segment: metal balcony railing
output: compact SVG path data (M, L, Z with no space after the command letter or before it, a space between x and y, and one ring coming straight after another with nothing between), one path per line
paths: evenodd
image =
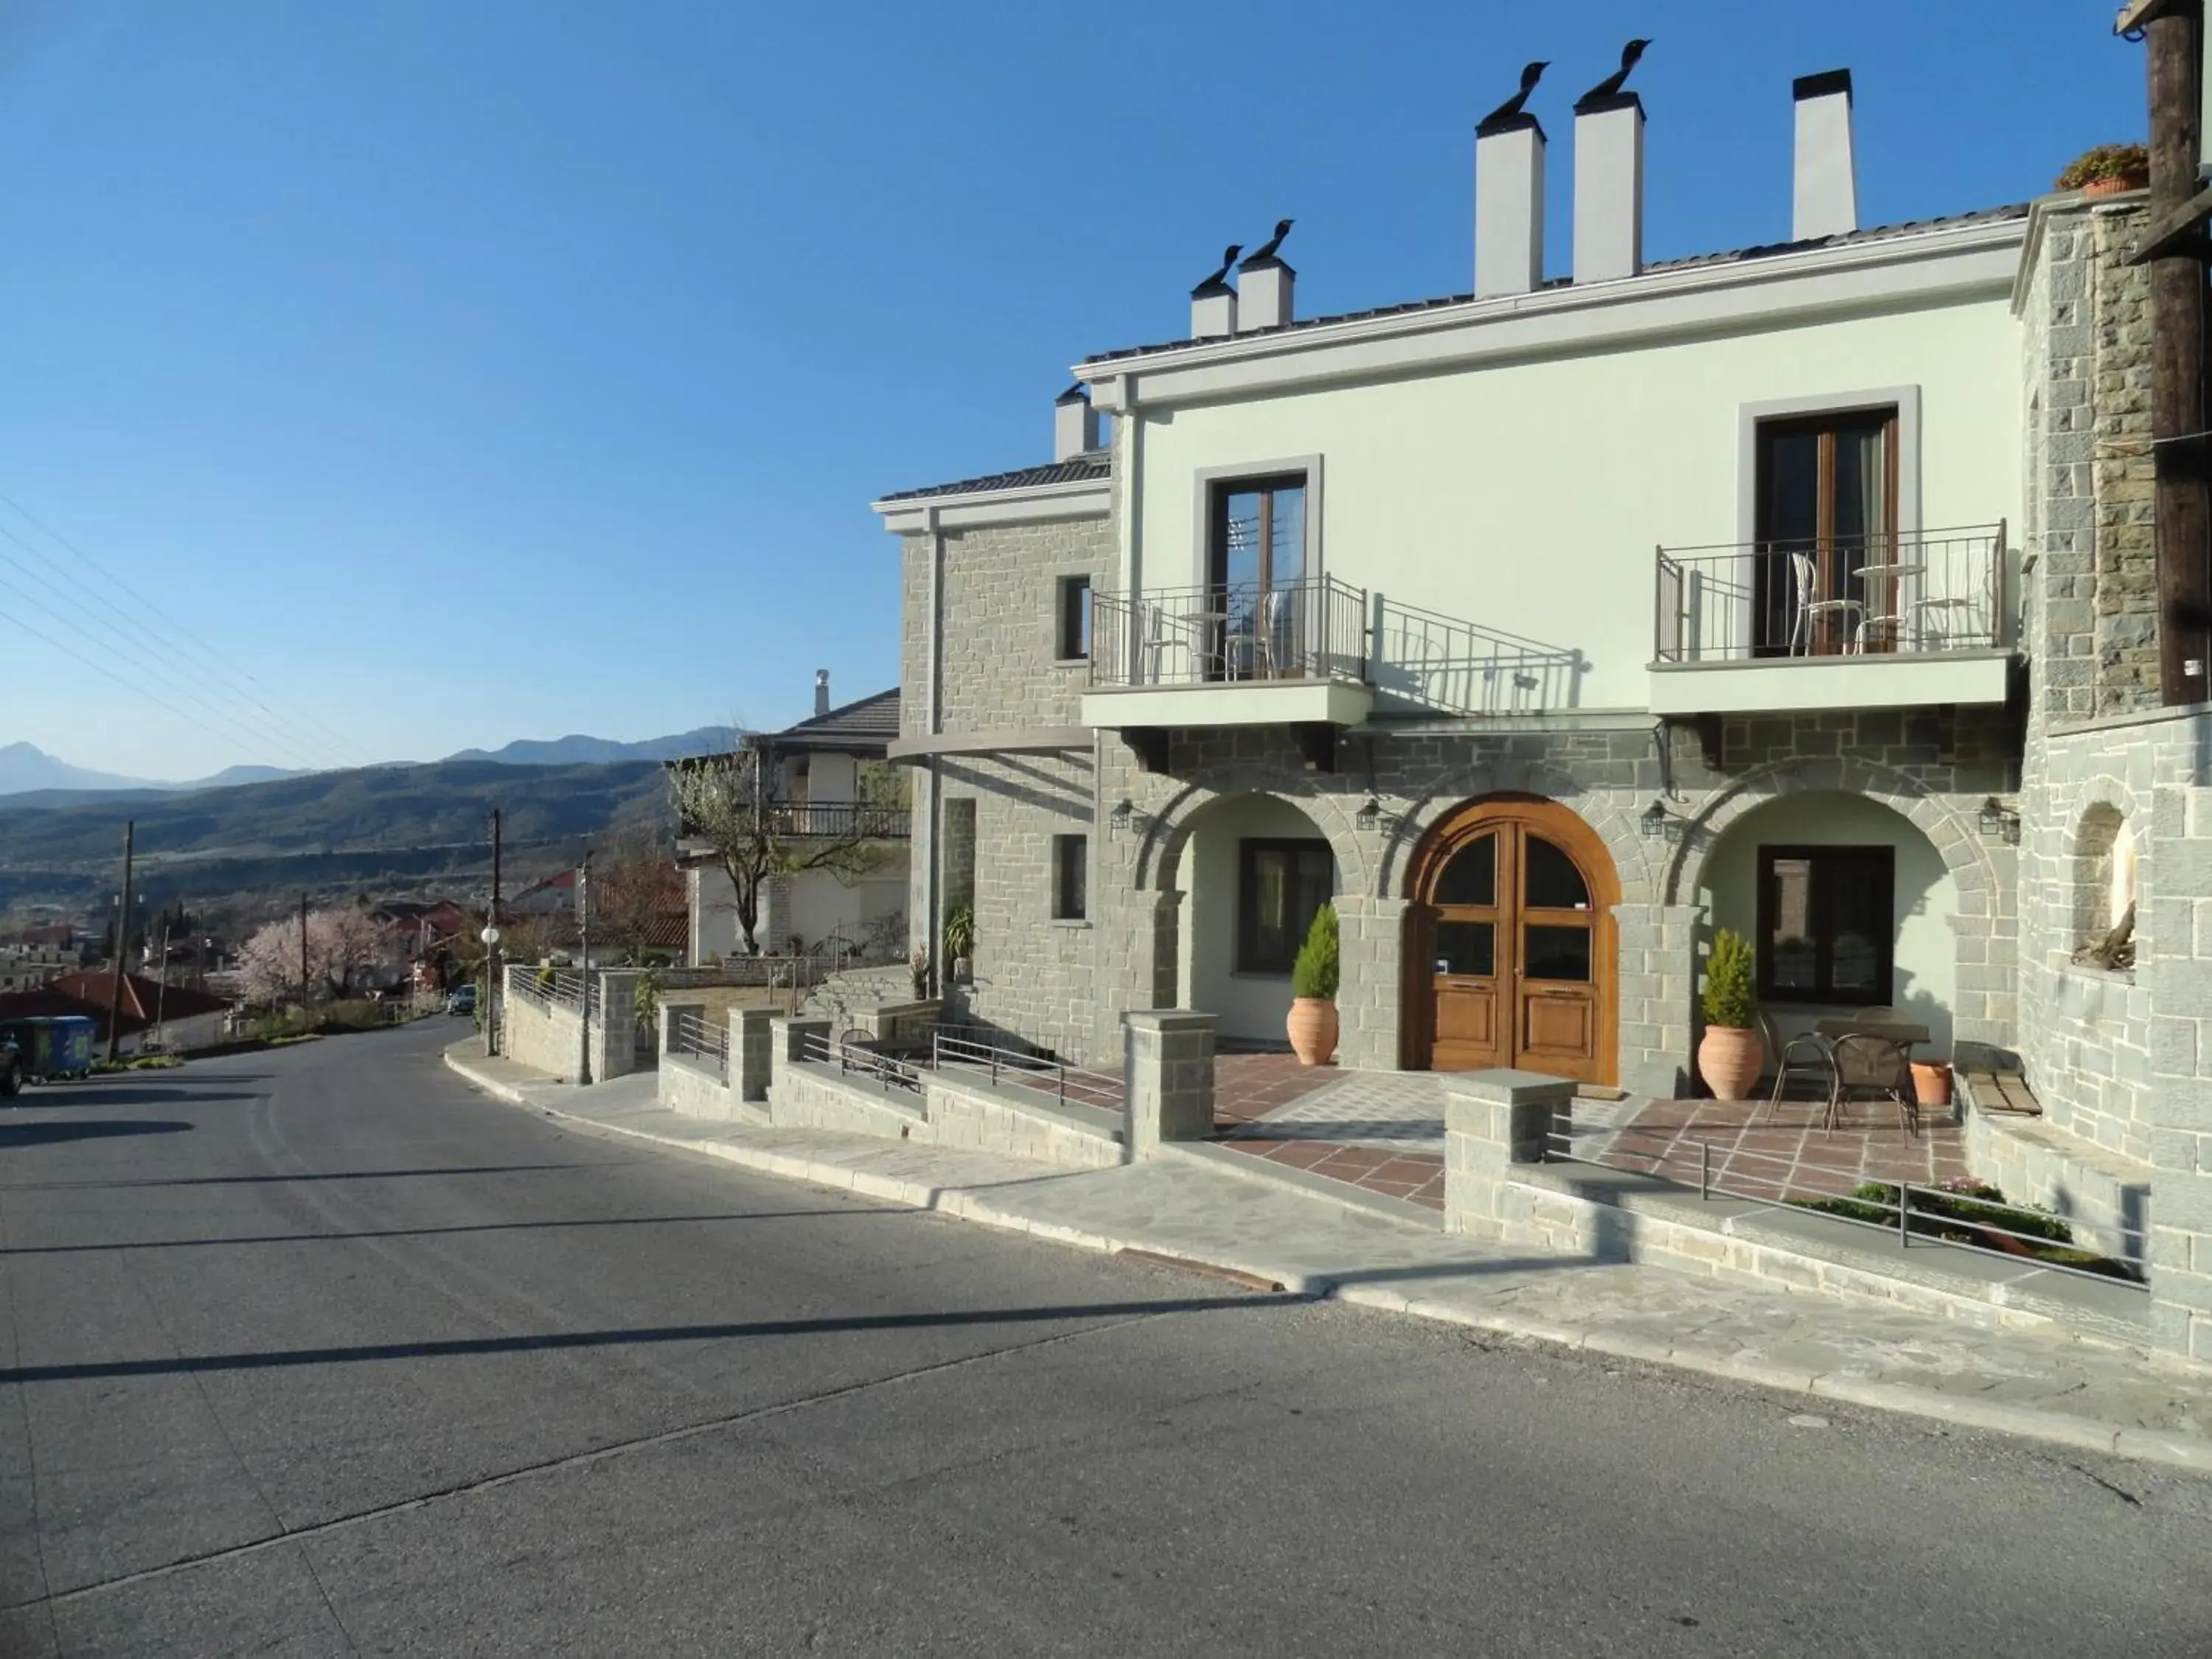
M1092 599L1091 682L1102 686L1184 686L1303 679L1368 679L1368 593L1334 578L1320 577L1279 586L1222 583L1183 589L1145 589L1133 594L1097 593Z
M890 840L905 840L910 836L910 815L906 806L848 802L778 803L767 807L774 832L795 838Z
M1711 663L1763 659L1891 655L2001 647L2011 644L2006 526L1990 526L1900 534L1656 550L1654 657L1661 663Z

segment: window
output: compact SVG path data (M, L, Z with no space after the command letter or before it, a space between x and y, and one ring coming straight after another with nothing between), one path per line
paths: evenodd
M1334 860L1327 842L1301 840L1243 840L1239 843L1237 970L1247 974L1288 975L1321 905L1333 896Z
M1060 921L1080 921L1087 918L1087 836L1081 835L1060 835L1053 837L1053 919Z
M1771 1001L1851 1006L1884 1005L1892 1001L1892 954L1894 935L1893 849L1886 847L1759 848L1759 910L1758 925L1759 992Z
M1757 566L1760 649L1770 653L1804 654L1838 652L1856 642L1861 623L1879 623L1890 584L1863 574L1866 567L1896 564L1898 420L1894 407L1760 422L1756 430L1756 538L1763 551ZM1869 646L1886 645L1892 635L1877 625L1867 629Z
M1216 483L1211 495L1207 572L1208 610L1215 641L1207 653L1215 668L1212 678L1237 679L1278 678L1297 674L1302 667L1300 615L1306 575L1306 480L1303 472Z
M1057 584L1055 655L1061 661L1087 659L1090 653L1091 580L1088 575L1061 576Z

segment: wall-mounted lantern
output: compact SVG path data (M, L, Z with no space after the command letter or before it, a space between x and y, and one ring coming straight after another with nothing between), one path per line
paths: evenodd
M1669 810L1662 800L1656 796L1638 818L1639 828L1644 838L1662 841L1667 845L1679 844L1683 839L1686 828L1685 820Z
M1986 799L1978 814L1978 823L1981 836L1986 840L1999 841L2009 845L2017 845L2021 840L2021 819L2018 813L2007 808L1993 796Z

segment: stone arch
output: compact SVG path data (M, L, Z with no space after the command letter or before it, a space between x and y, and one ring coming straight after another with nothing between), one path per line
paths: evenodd
M1249 775L1218 775L1185 783L1147 824L1137 855L1135 887L1158 895L1176 890L1181 860L1197 816L1218 802L1247 795L1263 796L1286 803L1308 817L1328 841L1336 864L1340 892L1363 895L1370 891L1371 859L1342 796L1313 787L1291 787L1279 772L1255 773Z
M1462 770L1446 775L1400 816L1374 860L1376 897L1408 897L1419 847L1436 827L1471 801L1496 794L1520 793L1545 797L1572 810L1602 842L1614 865L1623 904L1644 904L1652 899L1654 876L1648 844L1642 836L1632 810L1623 804L1634 798L1634 791L1589 787L1560 766L1541 760L1507 761L1479 761Z
M1974 830L1909 775L1881 764L1854 759L1794 759L1754 769L1711 795L1690 820L1664 866L1663 902L1676 905L1693 904L1698 879L1722 833L1736 820L1761 805L1797 793L1833 792L1860 795L1884 805L1917 827L1938 852L1961 890L1994 894L1996 871Z

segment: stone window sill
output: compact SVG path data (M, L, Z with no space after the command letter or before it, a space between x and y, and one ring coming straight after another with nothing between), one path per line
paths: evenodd
M1060 669L1072 669L1087 667L1091 659L1086 656L1066 658L1054 658L1052 666Z
M2062 972L2068 975L2101 983L2132 986L2136 982L2134 969L2117 969L2102 968L2092 963L2069 962L2061 963Z
M1050 919L1050 926L1056 928L1078 929L1087 929L1092 925L1088 918L1069 918L1055 917Z

